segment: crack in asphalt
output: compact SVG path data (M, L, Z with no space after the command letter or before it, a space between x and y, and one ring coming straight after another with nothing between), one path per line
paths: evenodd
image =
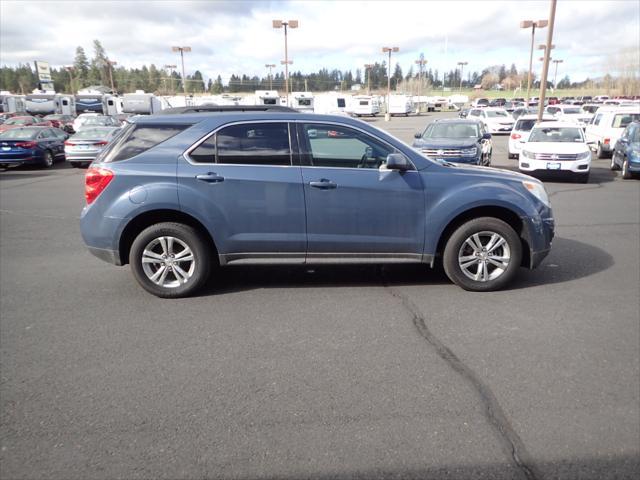
M484 383L474 371L456 356L454 352L437 338L429 329L424 318L415 304L405 296L398 292L385 281L384 286L392 296L398 299L413 317L413 322L421 336L433 347L438 355L457 373L470 384L480 397L485 408L486 417L497 432L499 438L503 445L509 453L514 463L527 480L538 480L542 478L523 442L511 424L490 387Z

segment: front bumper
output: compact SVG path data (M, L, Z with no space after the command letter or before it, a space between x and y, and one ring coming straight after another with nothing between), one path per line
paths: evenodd
M523 230L522 235L524 239L529 247L529 263L528 268L535 269L549 253L551 248L553 239L555 235L555 223L551 209L545 206L538 217L522 217L523 223Z
M120 258L119 252L114 250L98 248L89 246L87 247L89 252L98 258L104 261L118 266L122 265Z
M559 173L568 173L585 174L590 171L591 159L578 160L572 161L561 161L539 160L526 158L521 155L519 157L519 170L528 173L532 172Z

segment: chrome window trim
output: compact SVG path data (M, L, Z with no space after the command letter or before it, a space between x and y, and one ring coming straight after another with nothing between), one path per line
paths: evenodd
M202 165L238 166L239 167L245 166L256 167L279 167L283 168L292 167L298 167L298 165L293 165L293 158L291 132L291 120L271 120L244 120L228 123L221 125L198 140L191 146L182 153L183 158L190 164L195 166ZM276 165L254 164L219 163L213 162L197 162L193 161L189 154L212 136L224 128L236 125L257 124L255 123L286 123L287 125L289 138L289 149L290 165Z

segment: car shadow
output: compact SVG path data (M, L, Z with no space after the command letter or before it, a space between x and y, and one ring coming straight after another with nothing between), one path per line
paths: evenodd
M314 266L310 265L288 266L253 266L243 265L224 267L220 274L214 274L206 286L195 296L203 296L269 288L368 287L372 286L449 285L456 288L446 275L441 266L437 265L434 269L422 264L378 264L376 265L328 265ZM512 283L506 290L514 290L541 285L549 285L567 282L590 276L610 268L614 263L613 257L600 248L576 240L556 237L550 254L537 269L531 270L521 269Z

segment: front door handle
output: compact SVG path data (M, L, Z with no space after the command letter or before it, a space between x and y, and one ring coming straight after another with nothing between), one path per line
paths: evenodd
M337 188L337 184L327 179L322 179L319 181L313 181L308 184L312 187L325 190Z
M224 181L224 177L219 175L214 172L209 172L204 174L200 174L196 176L196 179L209 183L220 183Z

